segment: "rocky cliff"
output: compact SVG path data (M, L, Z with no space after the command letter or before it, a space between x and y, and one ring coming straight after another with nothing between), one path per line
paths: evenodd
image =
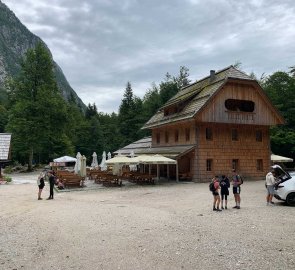
M9 8L4 4L0 0L0 88L3 87L4 80L9 76L14 77L20 70L20 62L22 58L26 52L29 48L33 48L38 42L42 42L47 47L45 43L37 36L32 33L26 28ZM85 105L68 83L60 67L53 60L54 64L54 70L58 86L64 96L65 100L69 100L74 98L76 102L81 108L85 109ZM48 50L51 54L49 48Z

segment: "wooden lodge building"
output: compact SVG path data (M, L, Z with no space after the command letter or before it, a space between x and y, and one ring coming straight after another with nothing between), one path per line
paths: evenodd
M142 154L160 154L177 160L180 177L189 178L196 182L203 182L211 180L214 175L231 174L232 169L236 169L245 179L260 179L265 176L271 163L270 135L269 128L274 125L283 124L284 120L267 97L257 81L232 66L216 72L211 70L209 76L183 88L162 107L156 113L143 127L152 131L152 136L138 141L115 152L116 153L129 154L131 150L137 155ZM161 174L165 177L165 171L163 167ZM170 175L173 175L173 169L170 167Z

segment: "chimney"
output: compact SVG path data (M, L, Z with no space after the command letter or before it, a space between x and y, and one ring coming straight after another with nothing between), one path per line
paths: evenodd
M210 70L210 82L213 82L215 79L215 70Z

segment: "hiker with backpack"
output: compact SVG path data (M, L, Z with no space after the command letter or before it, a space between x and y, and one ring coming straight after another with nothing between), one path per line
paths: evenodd
M228 177L227 177L224 175L222 175L220 183L221 191L221 209L227 209L227 196L229 196L230 181L229 181ZM224 203L223 205L224 198L225 200L225 206L223 207Z
M232 208L240 209L240 204L241 200L240 196L241 190L241 184L243 184L243 181L241 177L236 171L237 170L233 169L232 172L233 173L232 178L233 192L235 200L236 205Z
M213 211L221 211L223 210L219 209L220 203L220 199L219 190L220 188L218 176L215 176L212 180L210 184L209 185L209 190L212 192L213 196Z

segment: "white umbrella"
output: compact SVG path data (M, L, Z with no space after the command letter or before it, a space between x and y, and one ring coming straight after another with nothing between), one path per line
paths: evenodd
M109 153L108 151L107 158L108 160L112 158L111 155L110 151Z
M291 158L281 156L273 154L271 154L271 161L274 162L293 162L293 159Z
M75 174L78 174L80 172L81 168L81 155L79 151L76 156L77 159L76 162L74 169Z
M106 157L106 153L107 152L103 151L102 160L99 166L100 166L100 167L102 171L106 171L107 170Z
M137 165L129 165L129 167L130 171L137 171ZM134 151L131 151L130 154L131 159L135 158L134 157Z
M93 157L91 165L91 168L97 168L98 166L97 156L96 152L93 152L92 158Z
M86 158L84 155L81 157L81 161L80 174L81 177L86 177Z
M64 163L69 162L76 162L77 159L69 156L64 156L57 158L52 161L57 162L66 162Z

